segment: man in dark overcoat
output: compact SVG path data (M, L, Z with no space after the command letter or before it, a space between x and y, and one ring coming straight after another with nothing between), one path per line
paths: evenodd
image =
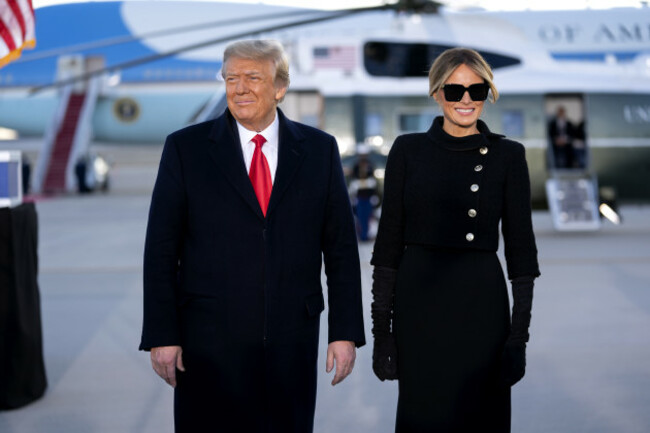
M560 169L572 167L574 158L573 143L575 132L574 125L566 118L566 109L562 106L558 106L556 110L556 115L549 121L547 130L552 150L555 167Z
M344 379L353 369L356 348L365 344L362 313L359 260L354 224L335 139L320 130L288 120L276 106L284 97L289 84L288 60L280 44L272 41L240 41L225 48L222 73L225 83L228 108L220 118L174 132L166 140L153 193L146 236L144 264L144 322L140 349L151 351L152 365L157 374L175 388L174 409L176 432L312 432L316 394L316 374L320 313L325 309L320 270L324 261L328 290L328 341L326 369L329 373L336 365L333 385Z

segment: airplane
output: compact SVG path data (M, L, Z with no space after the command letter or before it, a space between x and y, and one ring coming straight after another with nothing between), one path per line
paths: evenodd
M621 201L650 201L650 58L650 8L617 8L602 10L493 12L476 9L454 10L438 3L410 0L404 10L389 6L343 11L327 11L256 4L186 1L147 2L137 1L95 2L58 5L36 9L37 48L0 71L0 126L20 136L54 136L53 126L65 114L60 101L83 85L74 78L86 73L92 108L86 112L88 128L78 135L100 142L162 143L167 134L188 124L216 116L225 108L223 84L219 78L223 48L231 40L255 37L279 39L289 53L291 65L291 90L281 107L290 117L326 130L337 138L344 160L361 142L385 157L396 135L427 129L440 110L428 96L427 70L435 57L447 47L464 46L479 50L493 67L500 98L496 105L487 104L482 117L492 129L526 145L534 204L546 203L548 176L573 173L553 166L547 131L548 121L559 106L564 107L571 122L584 125L587 145L587 162L580 175L596 174L598 184L612 187ZM72 161L67 166L69 186ZM70 84L49 87L53 82Z

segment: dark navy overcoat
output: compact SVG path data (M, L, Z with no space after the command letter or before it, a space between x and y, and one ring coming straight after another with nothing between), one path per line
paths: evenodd
M328 289L328 341L351 340L358 346L365 344L362 313L359 260L352 213L335 138L321 131L289 120L278 109L279 125L278 165L266 217L264 217L247 174L234 119L228 110L218 119L181 129L166 138L149 214L144 259L144 323L140 349L180 344L186 372L179 373L175 396L175 420L177 432L312 432L316 387L316 371L320 313L325 309L320 270L324 262Z

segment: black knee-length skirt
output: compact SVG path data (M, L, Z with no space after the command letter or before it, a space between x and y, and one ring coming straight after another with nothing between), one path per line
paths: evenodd
M510 389L499 382L499 365L501 354L509 329L509 303L506 284L500 263L495 253L489 251L438 249L408 245L399 268L396 288L394 325L398 349L399 396L397 414L396 433L419 432L453 433L483 431L510 432Z

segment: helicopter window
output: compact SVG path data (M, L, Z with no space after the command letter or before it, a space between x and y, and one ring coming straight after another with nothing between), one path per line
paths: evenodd
M398 117L399 127L400 133L405 133L420 132L428 130L434 117L440 113L425 111L427 112L405 113L400 113Z
M504 110L502 114L502 130L504 134L508 137L524 137L524 118L522 110Z
M435 58L445 50L454 47L445 45L413 43L377 42L365 42L364 49L364 66L369 74L375 76L404 77L427 77L429 69ZM493 69L520 64L521 60L509 56L478 50Z

